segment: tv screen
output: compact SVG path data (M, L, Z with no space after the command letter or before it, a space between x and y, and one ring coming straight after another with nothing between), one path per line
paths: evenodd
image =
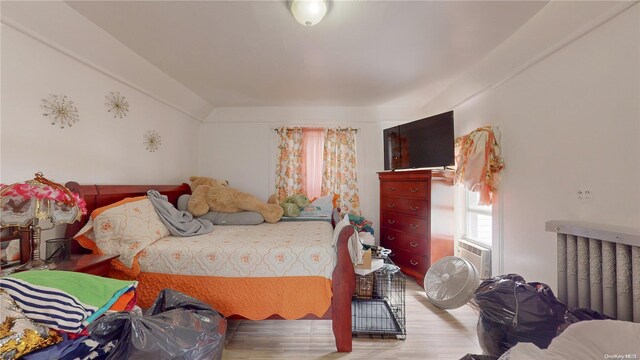
M454 144L455 138L454 133L453 110L419 120L383 130L384 148L384 169L389 170L434 167L442 167L454 165Z

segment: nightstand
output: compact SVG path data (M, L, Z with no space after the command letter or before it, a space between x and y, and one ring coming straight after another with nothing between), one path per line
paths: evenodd
M111 266L110 265L111 261L119 256L117 255L105 255L83 254L72 254L69 261L55 264L57 265L56 270L61 270L79 272L101 276L107 276Z

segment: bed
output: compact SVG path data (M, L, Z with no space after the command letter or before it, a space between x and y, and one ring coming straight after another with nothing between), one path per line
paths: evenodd
M139 269L134 278L139 281L138 293L140 306L149 306L160 290L169 287L205 301L228 317L256 320L267 319L331 319L338 352L350 352L352 348L351 323L351 299L355 286L355 276L348 250L348 241L354 230L351 226L343 227L333 248L333 229L328 222L305 221L243 226L217 226L213 233L186 238L163 237L139 253ZM159 191L175 206L180 195L191 193L189 185L82 185L70 181L65 187L77 193L86 201L88 213L81 220L67 227L66 236L73 237L89 220L92 211L124 199L144 195L151 189ZM249 263L254 259L249 272L255 274L245 277L240 265L234 264L232 260ZM131 273L112 271L110 277L132 277ZM71 251L79 253L88 251L74 242ZM275 250L284 248L292 253L278 255ZM307 262L287 262L291 259L306 258ZM210 269L205 263L217 263ZM222 246L232 246L228 250ZM269 245L261 247L261 243Z

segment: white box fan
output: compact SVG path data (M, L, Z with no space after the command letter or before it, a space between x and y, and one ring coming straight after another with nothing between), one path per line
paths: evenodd
M452 256L447 256L437 261L429 268L424 279L424 286L425 292L429 300L435 305L444 309L453 309L464 305L471 299L480 281L479 273L473 264L467 260L460 257Z

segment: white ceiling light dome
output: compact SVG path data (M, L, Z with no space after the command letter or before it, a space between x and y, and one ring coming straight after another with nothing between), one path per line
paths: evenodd
M297 21L306 26L312 26L320 22L324 17L327 11L327 4L325 0L291 0L291 11Z

